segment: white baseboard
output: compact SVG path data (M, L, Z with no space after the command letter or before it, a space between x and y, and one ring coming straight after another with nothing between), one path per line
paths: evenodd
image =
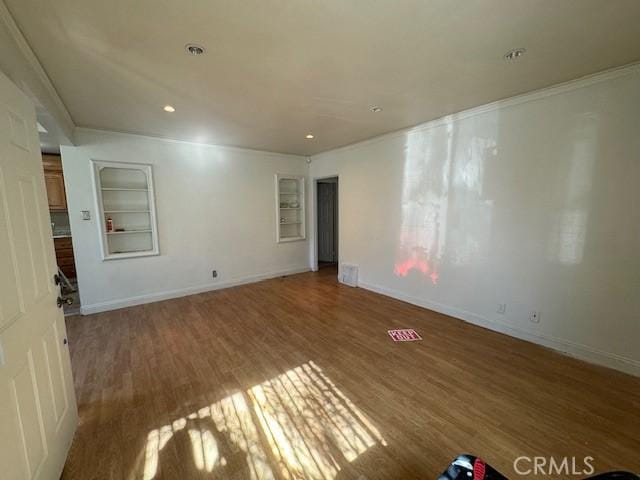
M82 315L86 315L108 311L143 304L176 298L230 287L257 282L277 277L306 272L310 270L309 266L300 266L263 274L259 274L242 277L223 282L212 283L179 289L153 293L120 299L112 300L86 305L81 305L80 312Z
M640 362L636 360L600 350L588 346L565 340L532 333L503 323L488 319L468 311L442 304L410 296L398 291L365 282L359 281L358 286L365 289L415 305L460 319L469 323L524 340L547 347L569 356L595 364L611 368L636 376L640 376Z

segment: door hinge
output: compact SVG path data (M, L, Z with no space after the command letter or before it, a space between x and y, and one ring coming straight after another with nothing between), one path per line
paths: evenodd
M61 308L64 304L68 305L72 305L73 303L73 298L69 297L62 297L58 296L57 299L57 304L58 308Z

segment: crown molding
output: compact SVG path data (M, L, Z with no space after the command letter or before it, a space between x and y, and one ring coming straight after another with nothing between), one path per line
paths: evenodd
M321 152L312 155L313 160L321 158L325 155L362 147L395 137L424 131L468 118L497 110L535 101L587 87L596 84L635 74L640 74L640 61L606 70L561 83L515 96L503 99L454 113L412 126L386 133L363 140Z
M160 136L146 134L128 131L111 130L87 127L76 127L74 132L118 136L139 139L151 140L173 144L179 144L198 147L212 148L222 150L257 154L278 157L289 157L306 161L307 157L303 155L256 149L238 146L207 143L203 143ZM78 142L78 146L82 146L82 142Z
M50 103L55 107L56 112L48 112L63 124L60 126L61 130L67 132L71 135L76 126L68 110L41 64L25 38L8 8L3 0L0 0L0 20L18 47L19 52L29 68L43 88L48 98L49 102L45 102L41 99L37 99L43 104Z

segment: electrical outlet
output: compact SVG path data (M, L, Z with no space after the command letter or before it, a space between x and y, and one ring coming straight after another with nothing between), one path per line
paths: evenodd
M540 313L539 311L535 311L530 314L529 320L534 323L539 323L540 321Z
M212 272L212 276L213 278L217 278L218 275L217 270L213 270Z
M499 314L503 314L503 316L506 312L506 304L498 304L497 313Z

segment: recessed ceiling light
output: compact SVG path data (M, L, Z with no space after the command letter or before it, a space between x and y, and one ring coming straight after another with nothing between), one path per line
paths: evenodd
M314 135L312 134L308 134L304 137L307 139L313 139L314 137Z
M199 45L195 44L187 44L185 47L186 51L192 55L196 56L205 53L205 48Z
M175 108L174 107L170 105L167 105L163 107L164 111L172 113L175 112Z
M377 113L382 111L382 108L377 106L375 106L371 108L371 110L373 113Z
M518 59L526 53L526 49L522 48L519 48L512 50L505 54L503 58L507 61L514 61Z

